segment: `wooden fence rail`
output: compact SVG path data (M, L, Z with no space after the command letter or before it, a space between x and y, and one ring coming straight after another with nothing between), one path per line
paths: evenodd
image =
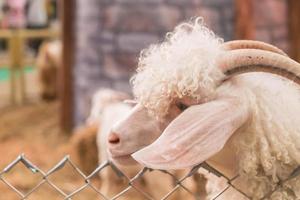
M10 99L12 104L19 103L24 103L26 99L26 82L24 72L24 66L28 64L34 64L34 59L27 59L24 50L25 42L30 39L51 39L58 38L60 34L59 31L57 31L50 29L29 30L25 29L9 29L7 30L0 30L0 39L7 41L8 47L8 62L1 61L1 64L9 65L10 71ZM16 76L18 72L21 76Z

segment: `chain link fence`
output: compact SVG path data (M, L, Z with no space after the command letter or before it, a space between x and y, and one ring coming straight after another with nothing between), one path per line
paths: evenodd
M156 200L148 193L135 186L134 182L143 177L145 173L154 170L145 167L137 174L133 178L129 178L115 165L111 162L107 161L98 166L91 174L85 175L81 169L71 160L69 156L66 156L54 166L47 171L42 170L22 154L16 158L13 162L9 163L0 173L0 179L7 187L18 195L19 199L26 200L41 187L46 184L52 188L61 195L62 199L69 200L73 199L74 196L86 189L89 188L96 192L100 199L109 200L115 200L120 198L130 190L134 190L143 196L147 200ZM229 189L231 188L242 194L245 198L250 199L245 193L236 187L232 182L238 178L238 176L230 179L219 171L215 169L205 162L196 166L185 175L179 179L171 172L163 170L157 170L166 174L172 178L174 183L173 189L160 199L163 200L169 199L169 197L179 189L182 189L194 197L195 200L199 200L201 199L199 195L193 192L183 184L184 181L197 173L200 168L204 169L218 177L224 177L227 181L228 185L211 199L214 200L221 199L222 195ZM92 179L98 176L106 167L111 167L115 173L120 178L125 178L128 182L128 186L122 191L110 198L103 194L98 187L93 184ZM19 189L6 179L6 175L15 168L19 164L21 164L31 171L31 173L41 175L41 180L32 188L26 192ZM64 191L49 178L54 175L53 174L65 168L68 163L77 173L84 182L80 187L68 193ZM267 194L263 199L267 199L277 190L284 186L284 183L300 175L300 166L295 169L289 178L278 183L274 190Z

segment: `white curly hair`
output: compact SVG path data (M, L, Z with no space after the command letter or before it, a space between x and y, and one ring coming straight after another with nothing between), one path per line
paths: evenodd
M133 86L133 91L135 98L153 114L160 118L164 117L168 112L170 104L176 97L180 98L184 96L189 96L199 101L197 102L206 101L208 97L212 97L216 87L216 80L220 80L223 76L222 72L215 69L215 62L216 58L223 50L221 49L222 39L218 37L204 25L202 18L197 18L194 22L184 23L177 26L173 32L167 33L165 41L160 44L151 45L148 49L143 50L140 55L137 72L131 79Z

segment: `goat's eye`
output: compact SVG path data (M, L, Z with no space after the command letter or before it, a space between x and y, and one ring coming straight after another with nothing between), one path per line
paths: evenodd
M178 108L179 109L182 111L183 111L188 108L188 105L185 104L181 102L177 102L176 105Z

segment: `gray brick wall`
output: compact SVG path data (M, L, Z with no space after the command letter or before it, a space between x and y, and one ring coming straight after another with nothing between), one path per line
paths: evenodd
M75 114L75 122L77 125L82 123L85 119L90 107L89 103L91 95L100 87L109 87L130 92L130 87L128 81L135 69L139 52L150 44L162 40L167 31L172 30L177 23L195 16L203 16L208 26L220 36L228 40L233 39L234 9L234 0L77 0L77 14L76 35L77 39L76 52L76 59L74 69L74 82L75 102L74 106Z
M253 0L254 12L254 18L256 29L255 36L257 40L265 41L265 42L273 44L277 46L287 52L289 48L288 41L288 26L287 5L287 0Z

